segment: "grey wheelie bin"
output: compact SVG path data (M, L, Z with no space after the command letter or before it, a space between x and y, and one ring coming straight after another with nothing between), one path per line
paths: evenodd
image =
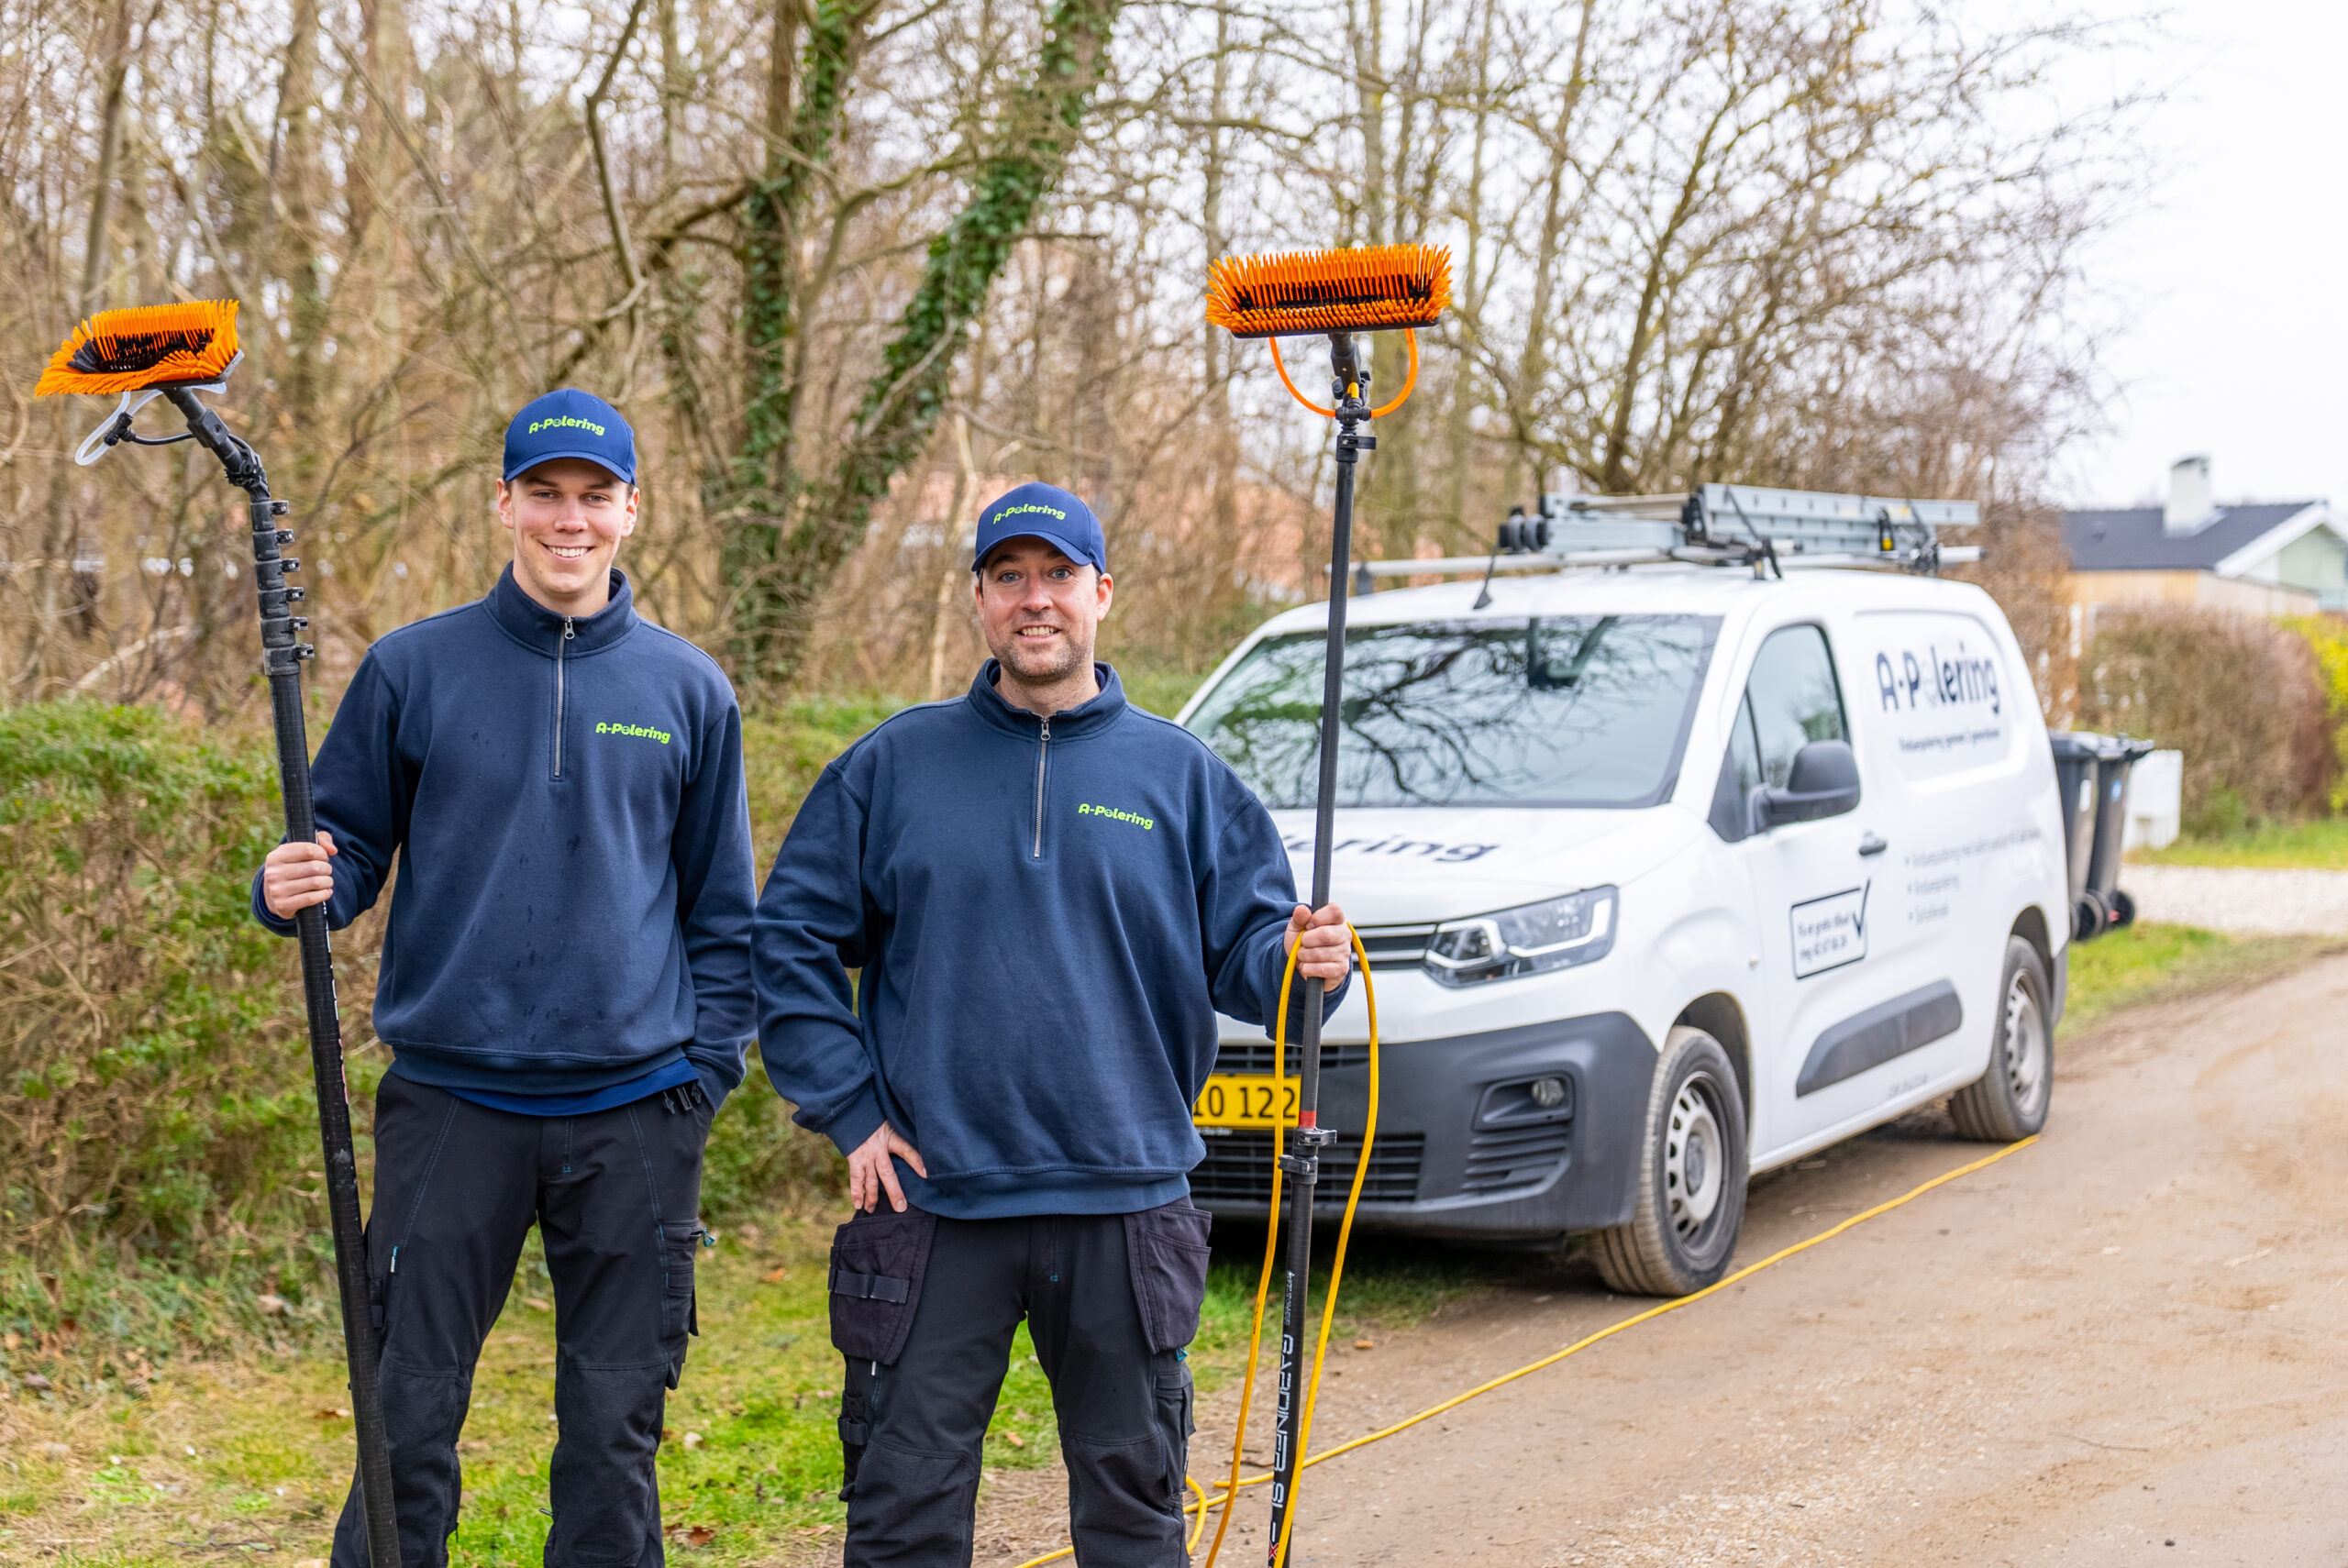
M2099 765L2092 854L2088 875L2087 897L2103 911L2104 929L2117 929L2132 924L2136 911L2132 899L2118 887L2126 824L2128 786L2134 764L2156 748L2154 742L2122 737L2100 737L2104 749Z
M2096 807L2100 792L2103 736L2067 731L2048 733L2056 772L2068 872L2071 935L2074 940L2086 940L2099 933L2103 924L2101 907L2089 907L2087 898L2095 842Z

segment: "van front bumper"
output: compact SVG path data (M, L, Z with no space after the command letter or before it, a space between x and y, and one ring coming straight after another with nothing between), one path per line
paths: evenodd
M1467 1036L1384 1044L1380 1049L1381 1110L1356 1225L1391 1233L1496 1242L1537 1240L1627 1222L1635 1201L1645 1117L1658 1052L1631 1017L1611 1012ZM1357 1163L1369 1088L1364 1046L1324 1046L1320 1121L1340 1132L1337 1143L1323 1156L1314 1212L1333 1218L1341 1213ZM1269 1132L1201 1128L1207 1156L1190 1175L1193 1200L1218 1216L1260 1220L1268 1215L1272 1140ZM1217 1071L1269 1072L1270 1046L1224 1042ZM1567 1095L1554 1108L1538 1105L1530 1086L1544 1077L1564 1080Z

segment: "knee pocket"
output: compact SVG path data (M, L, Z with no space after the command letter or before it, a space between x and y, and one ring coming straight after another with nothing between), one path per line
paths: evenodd
M454 1442L469 1409L471 1378L461 1372L411 1367L387 1356L378 1364L378 1388L382 1398L387 1441L396 1450L420 1445L430 1449Z
M858 1515L886 1522L886 1528L918 1536L966 1515L980 1474L978 1456L960 1452L903 1449L880 1440L862 1444L847 1490Z

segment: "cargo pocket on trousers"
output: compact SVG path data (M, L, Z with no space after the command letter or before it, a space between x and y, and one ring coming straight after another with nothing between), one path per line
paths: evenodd
M1204 1295L1210 1253L1211 1217L1184 1198L1168 1205L1124 1215L1132 1284L1146 1343L1153 1353L1177 1352L1194 1339Z
M696 1293L694 1280L695 1258L703 1232L698 1221L670 1221L659 1224L663 1286L661 1332L663 1349L669 1359L668 1387L678 1387L687 1353L687 1337L698 1334Z
M893 1364L902 1352L918 1304L923 1276L935 1233L936 1215L914 1209L858 1213L836 1230L829 1267L829 1308L833 1343L847 1358L882 1365Z

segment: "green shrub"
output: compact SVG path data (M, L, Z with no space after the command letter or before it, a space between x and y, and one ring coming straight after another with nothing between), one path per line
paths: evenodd
M2333 813L2348 811L2348 621L2331 614L2295 618L2285 623L2304 638L2315 658L2324 691L2334 770L2327 801Z
M333 1322L333 1289L296 950L250 920L249 879L281 830L273 754L265 728L207 728L160 710L68 701L0 710L0 1325L54 1351L83 1331L127 1348L221 1342L233 1333L275 1339ZM712 1129L703 1209L714 1220L839 1190L843 1165L827 1143L797 1130L756 1063ZM806 704L748 722L746 734L760 872L816 772L891 704ZM372 1092L389 1058L369 1027L382 908L336 936L338 980L363 1171ZM263 1312L265 1292L285 1306Z
M2325 810L2337 762L2321 679L2307 641L2271 622L2177 605L2154 611L2103 611L2080 674L2081 726L2151 738L2184 753L2183 818L2192 824L2292 819Z
M316 1124L301 1030L294 954L248 917L247 879L271 843L275 789L268 752L154 711L67 701L0 712L0 914L7 959L0 967L0 1318L41 1331L67 1323L137 1335L187 1309L184 1281L227 1270L257 1277L284 1270L289 1291L314 1270L310 1235L325 1220L316 1180ZM115 1291L125 1279L155 1286L147 1296Z

